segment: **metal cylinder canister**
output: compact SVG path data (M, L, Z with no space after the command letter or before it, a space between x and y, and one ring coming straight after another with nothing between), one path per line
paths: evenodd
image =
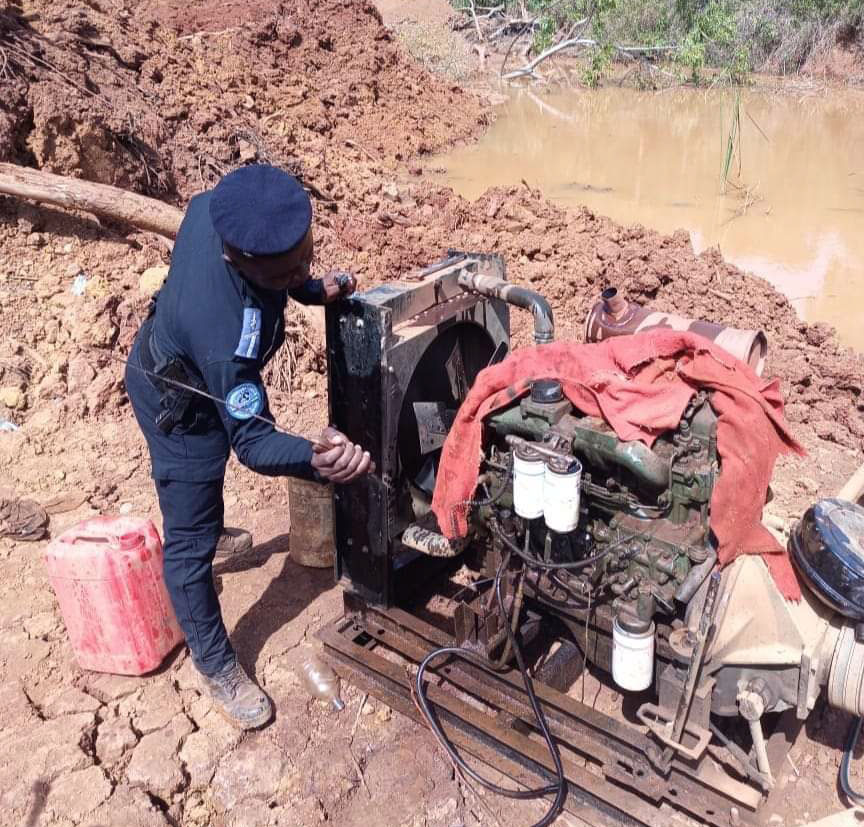
M650 687L653 680L655 641L655 625L653 621L646 623L636 618L623 617L618 614L613 621L612 672L613 679L618 686L627 691L643 691Z
M760 377L764 370L767 351L767 340L763 331L739 329L705 321L652 310L625 299L616 288L610 287L602 292L600 300L593 306L586 320L585 342L598 342L614 336L629 335L656 329L667 329L694 333L710 340L740 360L748 364Z
M289 482L290 544L290 557L298 564L309 567L325 568L334 566L335 548L333 534L333 503L331 486L324 485L299 479L291 478Z
M582 474L582 467L579 461L568 461L563 459L549 459L545 465L543 496L543 511L547 527L555 532L562 533L574 531L578 525L580 509L580 490Z
M545 464L540 454L528 446L520 445L514 449L513 478L513 503L516 514L525 519L535 519L543 516Z

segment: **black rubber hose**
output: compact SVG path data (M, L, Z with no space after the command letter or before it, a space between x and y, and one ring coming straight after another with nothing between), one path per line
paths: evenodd
M850 766L854 751L860 735L864 718L858 717L850 727L842 760L839 771L839 782L842 792L852 805L864 806L864 795L856 792L851 788L850 773Z
M527 554L522 550L507 536L493 519L490 523L492 529L510 551L518 556L531 566L535 568L547 570L579 570L595 563L607 556L613 549L630 540L636 535L628 537L592 556L578 561L553 563L540 560Z
M551 733L546 719L538 700L517 639L506 620L507 616L501 590L501 579L512 555L505 554L495 576L495 593L500 612L505 620L505 626L530 703L555 765L556 783L526 790L514 790L498 786L482 776L467 764L444 733L426 697L423 679L426 670L431 661L444 655L460 658L490 674L495 675L494 671L478 656L460 647L443 647L432 652L424 658L418 670L415 684L418 703L434 734L454 763L468 776L489 791L508 798L523 800L534 799L555 793L556 796L543 818L532 827L548 827L564 807L568 790L560 753Z

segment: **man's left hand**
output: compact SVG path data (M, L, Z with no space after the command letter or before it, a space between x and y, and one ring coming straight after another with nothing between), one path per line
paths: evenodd
M324 276L322 280L322 284L324 293L324 303L327 304L352 295L357 290L357 278L352 274L341 271L333 271Z

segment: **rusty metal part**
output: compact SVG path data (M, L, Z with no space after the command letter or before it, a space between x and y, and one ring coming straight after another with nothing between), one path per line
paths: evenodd
M701 759L711 740L711 731L686 720L685 725L678 737L673 739L668 733L674 722L665 717L661 708L651 703L643 703L637 711L637 717L667 748L660 762L661 769L671 759L672 751L679 753L692 761L697 761Z
M447 256L441 260L430 265L412 274L406 276L406 280L420 280L426 278L439 272L466 259L469 255L463 252L449 251Z
M759 376L763 374L767 349L767 340L763 331L739 329L701 320L655 311L626 300L615 287L609 287L601 293L601 298L590 311L585 323L585 342L599 342L614 336L628 335L656 329L666 329L692 332L710 340L740 360L749 364Z
M759 823L755 813L763 794L749 783L736 780L710 761L694 763L673 758L665 776L652 765L659 751L651 738L633 727L536 681L534 685L560 749L571 793L566 809L594 824L664 826L669 823L669 813L658 806L663 802L710 825L729 825L732 808L737 808L742 826ZM506 670L493 677L466 663L445 660L431 671L438 679L429 685L429 699L434 703L445 732L457 746L522 783L531 785L548 780L552 761L533 735L535 723L518 671ZM380 609L346 594L346 616L326 627L319 635L341 675L403 713L420 720L410 697L411 665L419 663L431 650L454 643L447 634L401 609Z
M677 600L683 603L687 603L696 593L713 570L717 560L717 551L712 547L708 547L707 556L705 560L698 564L693 566L685 579L681 584L676 592L675 596Z
M558 691L565 692L573 685L584 667L584 659L577 645L569 639L559 640L536 672L535 678Z
M402 536L402 544L410 548L433 557L455 557L464 550L464 543L449 540L438 532L425 527L417 522L406 528Z
M693 760L700 759L710 741L710 731L690 724L688 720L695 689L702 667L707 641L713 622L721 576L715 571L710 577L707 593L698 629L695 633L686 675L674 717L671 721L665 721L662 712L654 704L646 703L641 706L637 714L639 718L666 747L663 757L663 762L671 760L673 750L682 753ZM696 739L694 743L684 744L683 737L686 732Z
M719 573L715 572L710 577L707 593L690 661L683 691L678 706L672 728L672 741L680 742L689 713L693 694L703 662L706 645L714 619L717 599L721 579Z
M573 455L551 449L540 443L529 442L515 435L507 435L506 440L507 444L513 446L525 459L535 454L553 460L560 460L570 464L577 461Z
M754 766L748 754L744 750L725 735L715 724L711 723L710 728L712 736L716 738L728 752L740 772L760 785L765 792L769 792L774 785L772 780L759 771L758 767ZM712 754L715 754L713 748L711 748ZM723 756L717 755L721 760Z
M458 283L464 290L474 292L487 297L500 299L509 304L531 311L534 317L534 344L546 344L554 341L554 322L551 308L547 300L541 294L510 283L493 275L465 270L458 276Z

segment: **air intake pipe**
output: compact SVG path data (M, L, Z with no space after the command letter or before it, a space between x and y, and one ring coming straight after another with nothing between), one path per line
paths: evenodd
M472 291L491 298L497 298L509 304L532 311L534 319L534 340L536 344L548 344L554 340L554 323L552 310L547 300L539 293L510 283L498 277L474 272L464 271L458 276L458 285L467 291Z

